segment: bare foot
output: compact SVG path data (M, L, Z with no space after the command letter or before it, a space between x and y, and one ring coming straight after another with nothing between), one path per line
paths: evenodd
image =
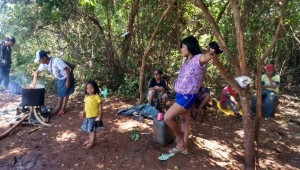
M83 145L83 146L87 146L90 142L89 138L88 140L85 141Z
M184 144L183 133L180 133L182 134L178 137L176 137L176 140L177 144L176 148L182 148Z
M57 108L50 113L54 115L59 113L60 112L60 108Z
M89 143L84 147L87 149L91 148L95 145L93 143Z
M59 114L60 116L65 114L67 112L63 109L62 109L58 112L58 116Z
M176 154L177 153L188 154L188 152L187 148L180 148L176 146L176 147L168 151L170 152L168 153L172 153Z

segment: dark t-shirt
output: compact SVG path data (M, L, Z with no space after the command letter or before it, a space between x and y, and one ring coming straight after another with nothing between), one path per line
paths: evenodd
M148 88L151 88L156 86L163 87L164 87L165 91L166 89L166 85L165 81L161 79L159 83L157 83L155 78L152 78L149 83Z
M0 43L0 67L3 68L3 67L6 68L10 69L11 65L11 49L10 47L5 45L4 43Z

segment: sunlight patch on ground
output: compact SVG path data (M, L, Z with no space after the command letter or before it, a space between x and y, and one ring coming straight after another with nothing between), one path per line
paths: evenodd
M103 110L104 109L117 109L115 110L130 108L134 106L124 103L121 102L121 103L117 105L115 104L106 105L104 102Z
M2 154L0 156L0 160L5 158L6 157L7 157L11 155L17 155L23 153L27 151L27 148L26 148L16 147L18 148L14 148L10 150L5 154L4 155L2 151Z
M263 127L261 127L260 130L260 132L266 132L266 129Z
M298 145L292 145L294 144L287 146L290 150L294 151L299 153L300 151L300 146Z
M260 159L264 161L260 161L261 168L263 168L270 169L268 168L275 169L281 169L281 168L277 166L280 165L280 162L275 162L274 160L270 160L275 158L269 158L271 159L266 158L268 159ZM284 167L287 167L287 165L284 165Z
M116 126L115 130L119 132L125 132L130 131L136 128L137 127L141 128L142 129L147 128L151 128L150 126L144 123L141 123L135 120L129 120L123 121L125 120L119 120L113 124Z
M297 165L297 157L290 157L292 164L287 164L282 162L278 160L278 155L271 151L267 150L264 150L260 152L262 152L266 153L266 157L264 158L260 158L259 160L260 164L260 168L265 169L298 169L297 166L293 166L296 165ZM295 149L297 150L293 150L296 154L299 150L299 147L298 150L296 145L296 148L290 147L288 148L291 149ZM287 150L286 150L286 152L291 152Z
M104 164L100 163L96 164L96 167L100 169L103 169L104 168Z
M244 134L243 129L241 130L239 130L234 133L236 134L241 138L245 137L244 136Z
M196 138L196 142L195 143L199 148L204 149L210 152L210 153L214 158L218 158L219 159L218 161L214 160L211 161L215 162L218 165L223 167L229 164L232 164L232 162L230 158L230 153L232 153L232 149L225 144L214 140L208 140L198 137L194 137Z
M288 129L288 124L287 123L283 123L282 120L277 121L277 120L274 122L278 123L279 127L280 128L281 128L288 131L289 127Z
M116 109L121 109L133 107L134 106L127 103L120 101L116 102L118 103L112 101L114 100L112 99L107 98L109 99L104 99L103 105L103 109L113 109L111 108ZM111 104L106 104L109 103Z
M75 140L77 136L75 133L68 130L64 132L59 132L58 136L56 137L56 141L61 142L69 141L71 140Z

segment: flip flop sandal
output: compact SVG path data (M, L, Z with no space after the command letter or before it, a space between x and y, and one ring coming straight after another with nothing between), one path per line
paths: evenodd
M165 161L174 156L176 155L174 153L166 154L163 153L162 155L158 157L159 160L164 161Z
M177 153L188 154L188 151L186 150L184 151L178 150L176 147L174 148L168 151L170 152L168 153L172 153L176 154Z

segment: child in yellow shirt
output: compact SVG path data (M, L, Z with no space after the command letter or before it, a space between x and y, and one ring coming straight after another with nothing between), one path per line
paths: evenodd
M89 81L86 86L84 104L84 110L81 115L84 120L82 126L82 130L89 133L89 139L85 141L83 145L84 145L85 148L90 148L94 146L96 135L96 131L99 131L103 125L102 122L102 105L99 88L96 82L94 81Z

